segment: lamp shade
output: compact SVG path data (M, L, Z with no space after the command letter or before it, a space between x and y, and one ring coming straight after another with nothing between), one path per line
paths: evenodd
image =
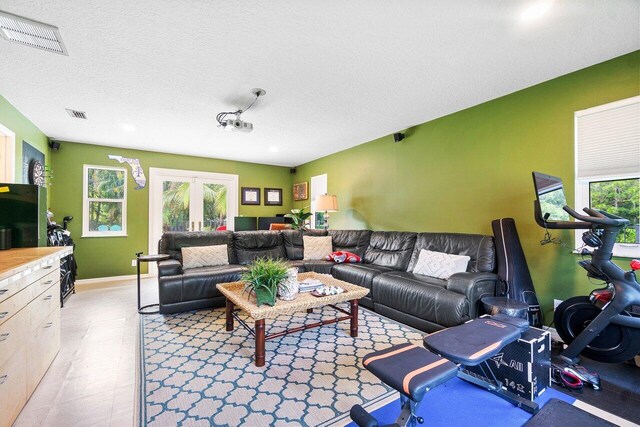
M326 194L324 195L320 195L316 200L315 210L318 211L334 212L338 211L337 195L330 195Z

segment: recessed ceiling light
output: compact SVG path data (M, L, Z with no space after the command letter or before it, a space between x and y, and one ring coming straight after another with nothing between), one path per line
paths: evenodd
M8 41L22 44L28 46L64 55L68 54L57 27L35 21L5 12L0 11L0 35Z
M538 19L547 13L550 9L554 0L541 0L535 2L531 4L523 11L521 15L521 19L525 21L529 21Z
M277 152L279 151L278 147L274 146L271 146L269 149L270 152Z
M121 123L123 124L120 124L121 129L128 132L132 132L136 130L136 127L130 124L125 123Z

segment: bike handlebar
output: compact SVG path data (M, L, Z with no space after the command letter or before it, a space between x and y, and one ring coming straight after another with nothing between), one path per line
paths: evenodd
M629 224L629 220L605 212L587 208L582 209L589 215L584 215L580 214L568 206L566 204L563 208L569 215L581 221L589 223L608 226L621 227Z

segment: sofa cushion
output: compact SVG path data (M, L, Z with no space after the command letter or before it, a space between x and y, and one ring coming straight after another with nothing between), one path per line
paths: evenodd
M303 245L303 235L308 236L326 236L328 231L324 230L311 229L303 232L299 230L283 230L282 235L286 253L287 259L292 260L301 260L304 258Z
M408 232L392 232L376 231L371 234L370 242L363 259L365 263L388 267L392 269L405 271L410 261L416 239L416 233Z
M364 255L369 244L372 232L371 230L329 230L328 233L332 238L333 248L334 251L346 251L354 253L362 258Z
M226 266L205 267L199 268L185 269L183 275L183 281L181 301L187 301L201 299L212 298L221 295L215 286L220 283L234 282L240 280L240 277L245 268L239 265L224 265Z
M228 259L230 264L237 264L237 260L233 248L233 239L234 233L231 231L211 231L207 232L165 232L158 244L158 252L162 254L169 254L172 258L182 262L182 256L181 249L184 247L221 245L225 243L228 247Z
M429 277L406 272L391 272L379 275L373 279L373 297L375 305L383 305L408 314L447 327L454 326L469 320L469 302L466 296L447 290L445 281Z
M334 278L371 289L373 280L377 276L383 273L393 271L393 269L389 267L367 264L333 264L331 271L331 273Z
M183 268L186 269L204 267L228 265L229 264L227 248L226 244L222 245L185 247L181 249L183 261Z
M286 259L286 253L284 248L282 234L276 231L243 231L233 233L233 240L237 258L238 264L243 265L249 264L257 258Z
M470 260L467 269L468 272L493 272L496 266L494 241L492 236L470 234L448 233L418 233L415 245L408 268L405 270L412 271L418 259L421 249L451 254L470 256Z
M424 275L441 279L447 280L452 274L466 272L470 257L461 255L454 255L422 249L412 272L416 274Z
M303 260L307 261L310 260L324 260L326 256L330 254L332 250L331 236L324 236L320 237L316 236L307 236L303 236L304 252L304 256Z

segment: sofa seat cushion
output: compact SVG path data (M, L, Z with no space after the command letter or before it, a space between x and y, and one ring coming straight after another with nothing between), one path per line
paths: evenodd
M216 297L221 295L215 286L219 283L224 283L238 281L242 272L247 269L239 265L226 265L224 266L206 267L189 269L185 269L183 273L183 281L181 301L186 301Z
M348 282L371 290L374 277L387 272L393 271L393 268L369 264L334 264L331 270L331 273L334 278Z
M419 275L407 272L390 272L378 276L373 279L373 298L376 305L380 304L422 319L447 327L458 325L469 320L469 302L466 296L446 289L446 281L432 277Z

